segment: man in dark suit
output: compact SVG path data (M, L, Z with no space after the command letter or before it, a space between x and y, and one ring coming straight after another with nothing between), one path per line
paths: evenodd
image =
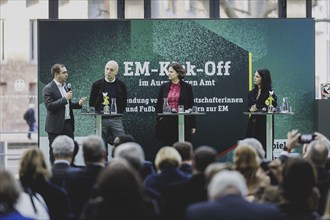
M66 86L66 81L68 77L68 72L66 68L63 64L54 64L51 69L53 80L44 87L43 91L44 101L47 111L45 126L45 130L48 134L49 144L49 157L52 164L54 161L53 151L51 145L55 138L60 135L66 135L74 139L74 117L72 109L80 109L85 101L86 97L81 98L78 102L75 103L71 101L73 96L71 89Z
M65 175L66 171L70 168L70 163L71 165L74 149L74 141L69 137L65 135L61 135L57 137L56 137L52 144L53 152L55 160L53 165L51 169L52 175L50 179L51 182L63 188L64 186Z
M233 220L250 219L259 220L282 219L281 217L280 210L276 206L268 204L259 204L250 202L244 198L248 192L244 177L237 171L226 171L221 171L214 176L208 186L208 193L209 201L192 204L187 209L185 219L191 220L194 219L229 219Z
M127 91L125 83L116 77L118 72L119 67L117 61L109 60L105 66L105 71L104 73L105 77L101 79L94 82L92 86L90 95L89 104L91 107L95 107L96 112L103 112L104 106L104 94L109 97L110 105L114 97L116 99L117 109L117 114L122 114L125 110L127 103ZM105 118L102 119L102 137L105 143L107 149L107 143L113 144L113 140L118 136L125 134L121 115L117 117Z
M316 168L317 174L317 179L316 186L318 189L320 193L320 197L317 210L321 217L324 213L326 207L327 193L330 189L330 171L326 170L325 167L327 159L329 154L330 142L325 136L317 132L315 132L317 135L317 139L308 144L306 152L306 157L310 159L314 164Z
M83 142L83 153L84 161L86 166L82 168L71 168L66 172L65 181L65 188L68 194L69 199L72 209L74 213L77 218L81 215L83 209L87 203L89 199L95 197L94 185L100 173L105 167L106 149L105 150L104 142L100 136L93 135L86 138Z
M204 172L207 166L212 163L216 161L217 154L216 150L209 146L200 146L195 150L192 161L193 169L193 173L192 178L186 181L175 184L169 187L167 191L164 193L165 201L163 215L166 216L166 219L183 219L185 211L188 205L199 202L207 200L207 191L205 187L206 183Z

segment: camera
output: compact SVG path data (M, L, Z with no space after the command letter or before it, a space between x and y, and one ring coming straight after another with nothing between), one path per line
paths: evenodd
M308 143L309 143L315 139L316 135L314 134L304 134L300 135L298 139L299 143L303 144Z

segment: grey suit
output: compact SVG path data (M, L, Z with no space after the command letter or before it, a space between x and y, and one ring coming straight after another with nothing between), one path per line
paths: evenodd
M54 80L45 86L43 90L44 102L47 110L47 114L45 124L45 130L48 134L50 151L49 150L51 163L54 159L52 153L52 149L51 145L53 141L57 136L62 135L66 135L74 139L73 131L74 133L74 117L72 109L77 109L81 108L78 102L74 103L70 100L69 102L70 116L70 120L65 120L65 106L67 102L66 98L62 96L60 91ZM66 87L65 89L67 92L68 90Z

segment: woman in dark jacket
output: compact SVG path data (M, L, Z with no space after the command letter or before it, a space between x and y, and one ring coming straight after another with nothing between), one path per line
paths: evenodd
M194 101L193 91L191 85L183 81L186 72L184 68L178 63L172 63L167 67L168 73L169 82L165 83L161 86L158 94L158 98L156 106L156 113L163 113L164 98L167 98L169 106L172 112L178 112L178 106L183 104L185 111L193 107ZM169 145L170 147L174 143L178 141L178 116L158 116L157 118L156 133L156 137L165 145ZM191 141L191 135L196 132L196 124L194 116L185 117L185 141Z
M267 106L266 101L269 97L272 90L272 82L269 69L260 69L255 72L254 79L254 88L249 92L248 97L248 109L250 112L267 111ZM251 115L249 119L246 133L246 137L252 137L258 139L262 144L266 153L266 116L262 115ZM273 100L272 104L275 108L277 105L277 98L275 94L272 94ZM274 138L274 133L273 136Z

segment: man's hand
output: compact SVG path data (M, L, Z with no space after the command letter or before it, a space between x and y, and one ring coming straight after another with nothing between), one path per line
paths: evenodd
M327 137L324 135L318 132L314 132L315 136L316 135L315 139L318 140L323 140L324 139L329 141Z
M254 112L258 110L257 109L256 104L252 105L250 108L250 112Z
M71 100L73 96L73 95L72 91L68 91L65 95L66 100Z
M300 135L302 135L297 131L299 130L292 130L287 133L287 138L286 147L290 150L291 150L295 147L299 146L299 140L298 140Z
M82 97L79 101L79 105L82 106L85 101L86 101L87 97Z

